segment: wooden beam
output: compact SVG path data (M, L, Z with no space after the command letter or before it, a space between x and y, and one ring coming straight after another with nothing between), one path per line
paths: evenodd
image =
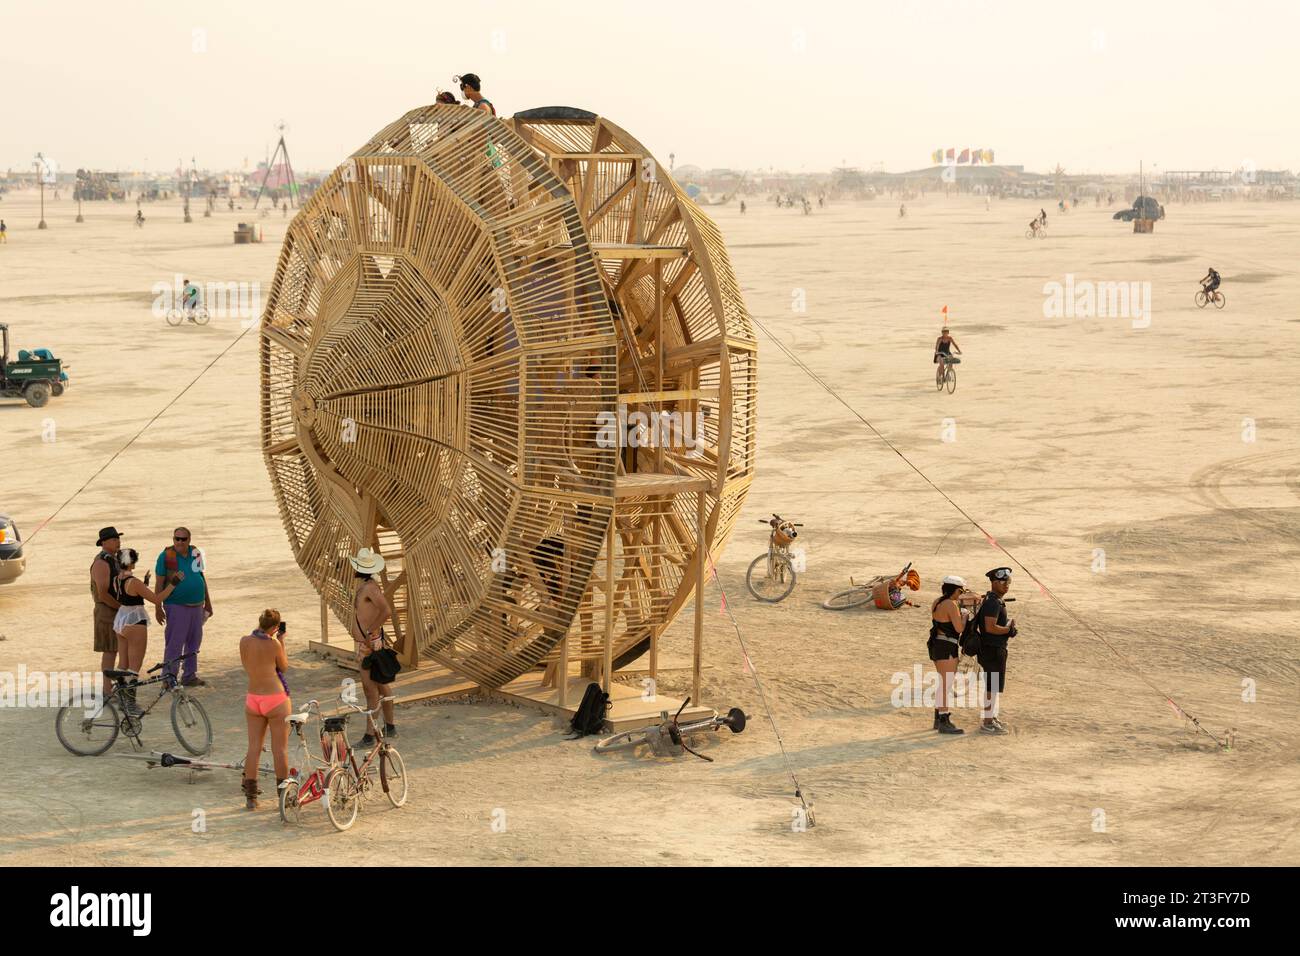
M611 684L613 661L612 647L613 641L615 588L608 586L613 580L614 551L616 540L615 515L611 513L606 539L605 579L607 583L605 595L606 601L602 677L603 692L609 693Z
M598 256L607 259L678 259L688 257L690 253L688 247L649 244L645 243L592 243L592 247Z
M695 389L680 389L661 391L623 393L618 395L619 404L632 404L645 403L658 404L666 402L694 400L704 398L719 398L719 387L708 387Z
M705 524L705 491L699 491L696 496L697 500L696 517L696 538L698 553L696 565L694 635L692 674L692 702L698 706L700 702L700 691L703 642L703 608L706 560L708 552Z

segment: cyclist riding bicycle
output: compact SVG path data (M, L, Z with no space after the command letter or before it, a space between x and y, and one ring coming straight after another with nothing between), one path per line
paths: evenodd
M939 365L937 376L941 377L946 375L946 367L952 357L951 349L955 348L959 356L962 351L950 334L949 328L945 326L941 331L941 335L936 341L933 362Z
M1208 297L1213 298L1215 292L1219 287L1221 280L1219 273L1211 266L1208 271L1207 275L1199 281Z
M1036 235L1043 226L1044 225L1040 219L1036 217L1035 219L1031 220L1029 226L1032 233Z
M192 283L186 277L183 281L182 300L182 309L186 314L190 321L194 321L193 316L195 310L198 306L199 302L200 291L197 285Z

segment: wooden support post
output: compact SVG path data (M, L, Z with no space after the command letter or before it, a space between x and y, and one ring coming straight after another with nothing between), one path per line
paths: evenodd
M695 597L694 641L692 673L692 703L701 706L700 692L703 640L703 610L705 575L705 567L708 551L705 535L705 492L700 490L697 494L696 537L697 545L697 559Z
M560 641L560 648L558 678L558 704L562 708L567 706L567 680L569 665L569 644L567 635Z
M614 607L615 589L613 577L614 571L614 555L616 535L616 516L612 512L607 532L605 572L606 586L606 603L602 677L602 685L605 693L610 693L613 658L612 651L614 620Z
M657 258L654 262L654 315L656 342L655 346L657 367L656 384L657 389L662 391L664 387L665 365L664 358L663 311L663 261ZM666 431L662 417L663 406L660 402L654 409L655 418L654 433L656 445L655 454L655 471L661 473L664 467L664 453L663 444Z
M321 610L320 626L321 638L322 643L329 645L328 622L328 604L322 595L320 604Z

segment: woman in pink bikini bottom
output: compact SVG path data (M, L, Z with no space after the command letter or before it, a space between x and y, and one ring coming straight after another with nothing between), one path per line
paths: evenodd
M285 626L277 610L267 609L259 616L259 627L240 641L240 657L248 678L248 689L245 702L245 713L248 731L248 747L242 784L248 810L257 809L258 774L263 742L269 728L273 761L278 788L288 776L287 750L289 727L285 719L291 712L291 703L284 673L287 668L287 656L284 646Z

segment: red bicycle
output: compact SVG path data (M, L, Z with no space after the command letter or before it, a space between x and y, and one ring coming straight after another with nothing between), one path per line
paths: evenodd
M292 731L300 740L302 759L300 767L290 767L290 775L281 786L279 794L279 810L283 822L300 825L302 821L302 808L324 797L331 786L337 783L338 775L344 773L343 763L349 753L346 735L346 717L330 717L323 720L319 734L322 759L314 756L303 731L312 716L320 717L319 702L312 698L303 711L286 717Z

